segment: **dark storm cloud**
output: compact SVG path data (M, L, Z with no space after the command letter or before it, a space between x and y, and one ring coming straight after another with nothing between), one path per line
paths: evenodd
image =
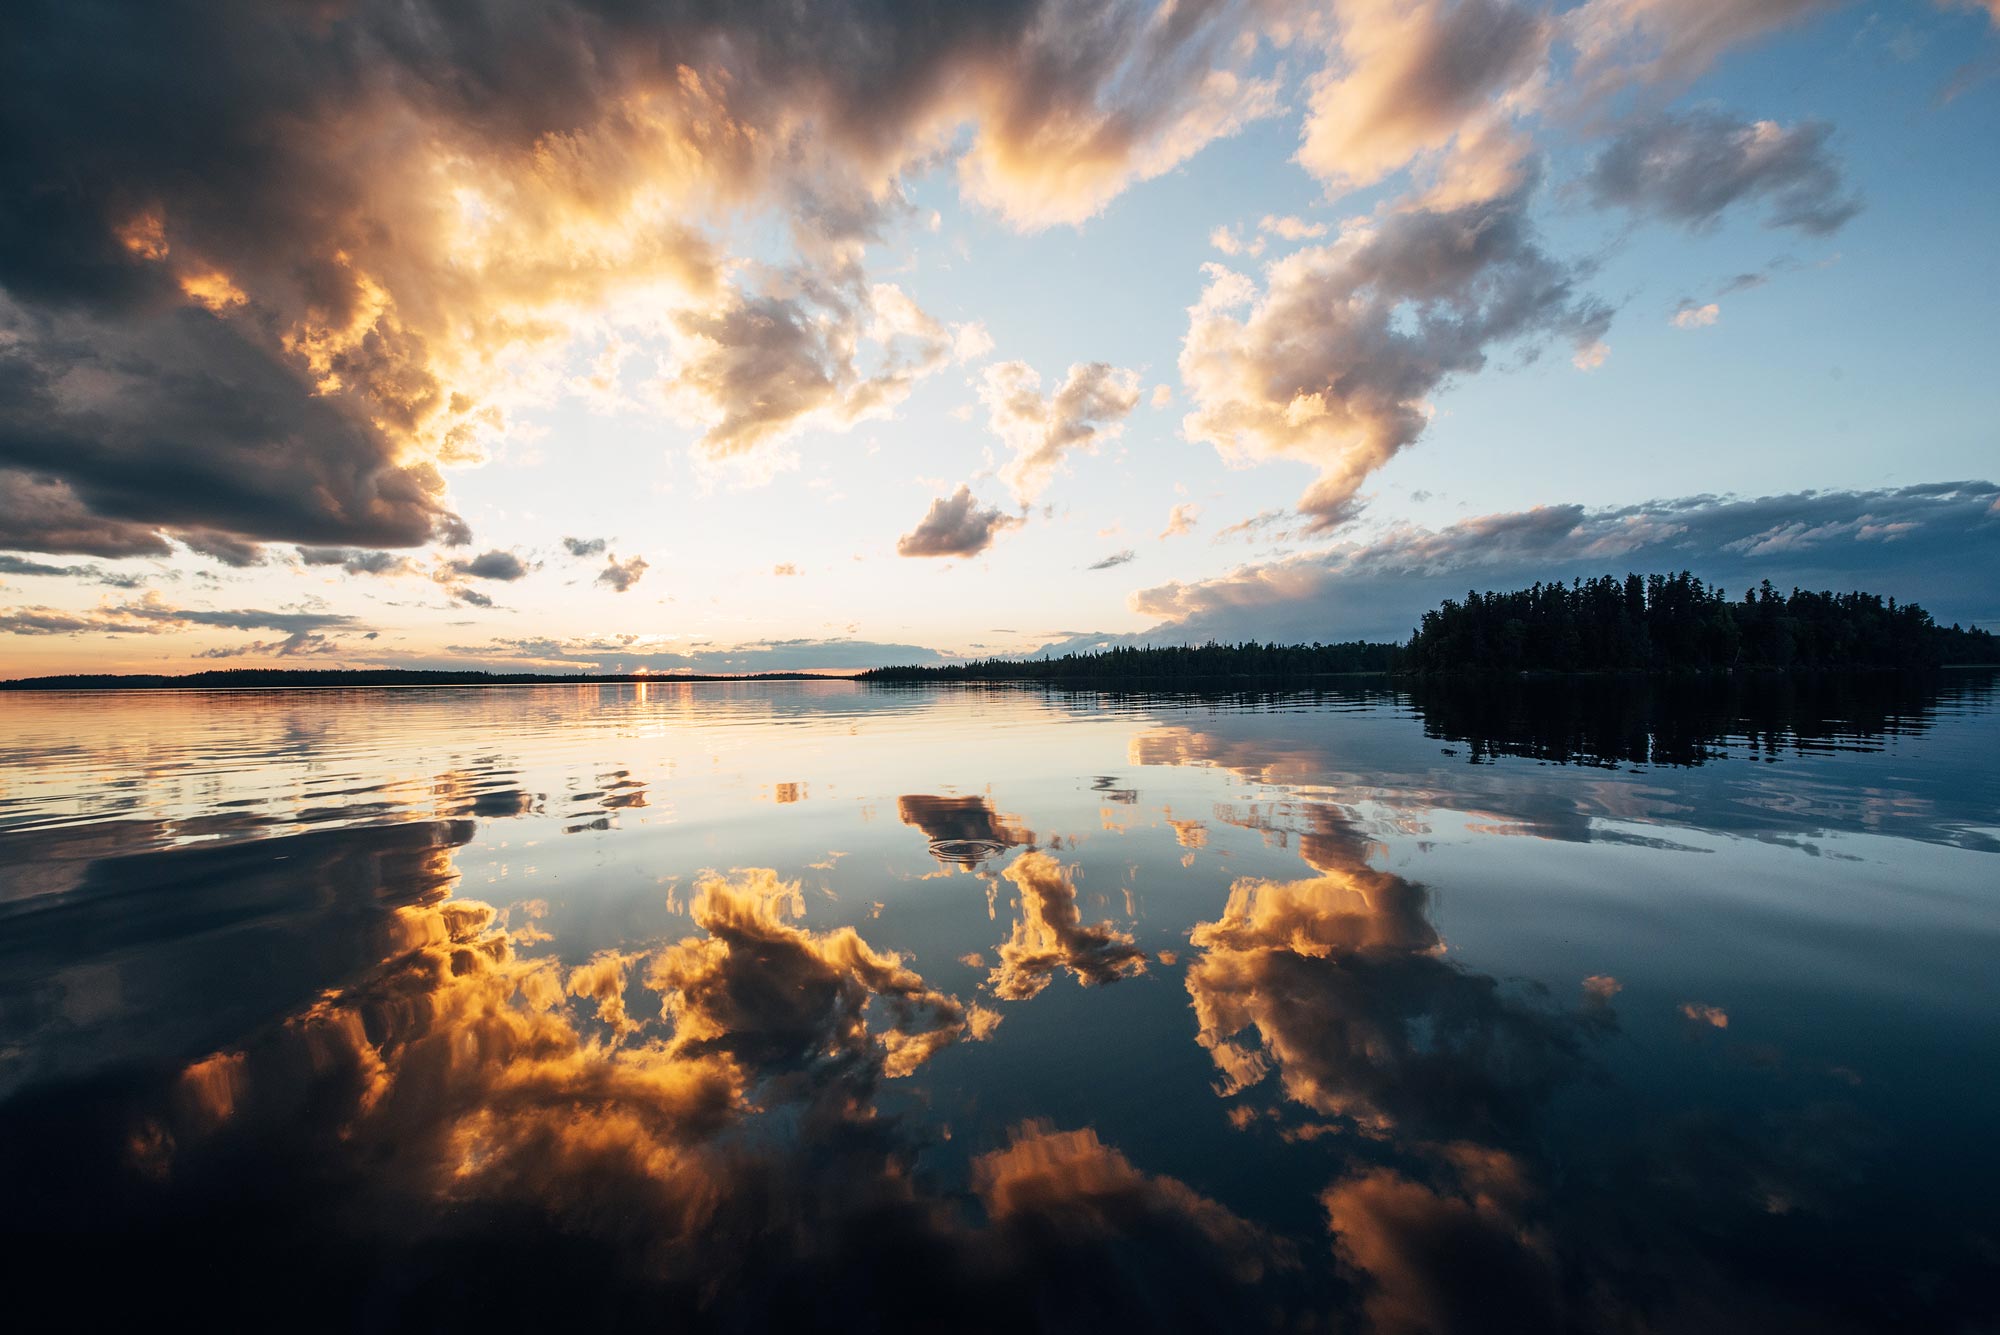
M648 562L641 556L633 556L621 562L614 554L608 560L606 568L597 575L595 582L609 587L619 593L624 593L637 584L648 568Z
M1806 121L1788 129L1769 121L1748 123L1720 111L1700 110L1683 113L1657 113L1626 128L1600 152L1584 182L1591 199L1601 207L1616 206L1698 228L1711 224L1738 203L1765 203L1768 227L1789 227L1814 235L1830 235L1860 211L1860 202L1846 187L1841 168L1828 149L1833 127L1822 122Z
M177 536L191 550L232 568L246 568L263 565L265 557L264 549L257 544L241 540L226 533L204 529L182 530Z
M778 208L794 223L816 307L845 312L843 329L888 323L934 347L940 326L872 295L840 259L904 203L900 178L966 125L958 171L964 194L1027 228L1088 218L1130 182L1156 176L1276 106L1274 82L1249 76L1243 4L1096 5L1073 2L635 5L619 0L524 0L496 19L458 6L366 0L331 7L199 1L183 6L24 0L11 6L0 64L0 323L0 468L31 471L57 488L45 505L0 507L0 540L24 550L164 553L164 534L203 528L249 541L408 547L464 529L445 506L439 466L474 459L503 418L477 354L512 339L539 355L568 338L566 319L634 283L667 283L692 303L667 319L702 336L696 357L669 377L732 448L832 409L830 421L868 417L938 362L924 355L863 377L843 349L770 347L759 303L788 298L736 290L705 227L748 209ZM470 238L454 192L463 185L488 202L492 235ZM602 242L578 249L571 223ZM663 191L674 222L655 217Z
M1007 514L998 508L980 508L967 485L962 485L950 496L936 499L915 529L899 538L896 550L904 557L968 557L986 550L1003 531L1023 525L1024 520Z
M473 578L504 582L518 581L528 573L527 567L514 552L495 549L468 559L450 562L446 568L450 574L463 578Z
M1085 636L1083 640L1191 641L1253 637L1297 640L1406 637L1423 611L1470 588L1497 589L1611 573L1687 570L1736 593L1766 578L1781 587L1863 589L1921 603L1942 621L2000 622L2000 486L1980 480L1857 492L1806 492L1749 499L1701 496L1604 509L1559 504L1469 519L1437 531L1401 525L1365 541L1275 562L1246 566L1214 579L1144 588L1131 596L1135 609L1165 619L1158 628L1129 637Z
M393 575L413 572L417 567L410 558L386 551L334 547L299 547L298 552L301 563L309 567L340 566L347 574Z
M53 566L10 555L0 554L0 574L9 574L39 576L75 574L81 568Z
M256 540L355 541L411 547L428 539L442 512L435 495L443 484L433 468L393 463L394 446L373 427L345 415L332 399L313 395L298 373L208 310L139 310L100 320L84 313L22 314L0 305L0 325L14 336L0 348L0 541L18 549L116 555L164 553L163 528L200 549L243 553Z
M591 557L604 553L607 547L607 540L603 538L585 539L573 537L563 537L562 543L570 555L581 558Z
M53 477L0 468L0 547L18 550L83 554L115 558L138 555L163 556L171 554L172 547L157 531L93 514L70 486Z
M33 577L63 577L123 589L136 589L144 586L146 575L106 569L97 565L57 566L20 557L0 553L0 575L12 575Z

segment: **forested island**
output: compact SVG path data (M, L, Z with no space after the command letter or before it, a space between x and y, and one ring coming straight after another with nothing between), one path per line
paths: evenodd
M702 682L817 679L820 673L778 672L744 675L692 674L534 674L479 671L380 669L227 669L178 674L67 674L0 681L0 690L233 689L387 687L445 687L575 684L594 685L647 682Z
M1889 670L2000 663L2000 638L1979 628L1940 627L1922 607L1869 593L1779 592L1766 582L1737 599L1684 573L1545 583L1510 592L1472 592L1426 613L1407 644L1351 642L1289 646L1256 642L1153 647L1119 646L1095 653L1024 659L995 659L933 667L889 667L863 672L859 679L874 682L1055 682L1163 685L1246 678L1277 680L1357 674L1684 673L1784 670Z
M1626 576L1541 584L1510 592L1468 593L1464 602L1449 600L1424 616L1398 662L1399 670L1414 672L1702 672L1739 669L1897 669L2000 662L2000 639L1983 630L1938 626L1921 606L1863 592L1779 592L1767 581L1735 600L1684 571L1678 575Z

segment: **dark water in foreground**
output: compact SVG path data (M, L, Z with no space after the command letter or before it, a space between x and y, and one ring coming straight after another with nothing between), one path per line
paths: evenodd
M820 684L0 697L0 1248L10 1306L88 1328L113 1313L242 1327L893 1329L1992 1330L2000 1219L2000 698L1989 675L1922 683L1590 688L1181 699Z

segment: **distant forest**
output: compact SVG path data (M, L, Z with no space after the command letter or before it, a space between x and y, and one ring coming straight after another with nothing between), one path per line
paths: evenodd
M2000 663L2000 638L1982 629L1938 626L1922 607L1873 594L1774 590L1768 581L1737 600L1686 573L1541 583L1514 592L1472 593L1427 612L1407 645L1356 641L1292 646L1256 643L1111 648L1100 652L1033 659L992 659L944 666L878 668L859 675L874 682L1007 681L1174 684L1233 678L1283 679L1363 673L1453 674L1619 672L1693 673L1745 669L1896 669Z
M663 682L814 679L819 674L782 672L736 676L685 674L591 675L510 674L472 671L380 669L233 669L203 671L178 675L150 674L71 674L0 681L0 690L220 689L418 686L458 687L563 684L603 685L630 682Z
M991 659L932 667L884 667L859 673L858 680L884 683L954 681L1142 682L1154 685L1243 677L1275 680L1343 674L1380 674L1395 670L1402 650L1394 644L1353 641L1333 644L1287 645L1255 643L1152 647L1120 646L1093 653L1034 659Z

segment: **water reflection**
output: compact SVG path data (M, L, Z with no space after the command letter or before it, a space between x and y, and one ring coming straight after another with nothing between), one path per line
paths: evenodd
M998 945L998 961L988 981L995 994L1009 1000L1024 1000L1041 993L1058 971L1066 970L1085 986L1102 986L1146 971L1146 955L1129 934L1108 921L1085 925L1080 908L1074 870L1043 851L1023 853L1003 874L1018 892L1018 914L1009 938Z
M68 1285L98 1316L361 1328L587 1322L733 1328L1589 1330L1970 1328L1987 1315L1995 1094L1979 1053L2000 1050L2000 909L1992 900L2000 720L1989 681L1946 684L1876 711L1804 687L1756 744L1740 700L1670 739L1680 705L1626 701L1607 731L1505 694L1480 707L1377 693L1171 700L1010 691L872 692L845 685L627 689L105 699L87 716L50 697L3 700L13 744L0 783L0 1185L9 1254L28 1276L114 1270L120 1285Z
M309 999L378 960L403 937L403 910L439 899L457 879L449 853L473 836L471 821L428 822L268 837L245 817L237 819L238 840L218 841L170 851L158 849L162 833L137 821L0 839L0 863L11 892L0 916L0 1092L137 1058L202 1050Z
M929 851L942 864L972 868L980 866L1013 847L1034 844L1034 834L1012 818L997 813L985 796L944 796L909 794L897 798L898 816L904 824L918 827L930 838Z
M1362 862L1360 841L1333 815L1317 813L1318 825L1302 842L1301 854L1316 876L1283 881L1245 878L1232 885L1219 919L1195 924L1186 983L1199 1022L1197 1040L1216 1061L1224 1096L1241 1095L1275 1072L1285 1098L1339 1124L1313 1123L1287 1128L1296 1136L1348 1130L1375 1136L1404 1132L1429 1138L1518 1137L1523 1124L1582 1060L1582 1036L1609 1024L1610 1010L1599 1003L1569 1014L1546 1007L1539 996L1514 997L1493 978L1464 970L1445 958L1444 942L1428 917L1425 887ZM1242 1123L1255 1105L1239 1104L1231 1115Z
M1992 673L1934 674L1756 674L1719 678L1426 681L1410 687L1408 699L1423 717L1426 735L1463 745L1473 764L1504 755L1611 768L1623 765L1699 765L1736 754L1768 758L1789 753L1881 750L1886 739L1918 736L1935 726L1942 712L1964 705L1991 707L1995 685Z

